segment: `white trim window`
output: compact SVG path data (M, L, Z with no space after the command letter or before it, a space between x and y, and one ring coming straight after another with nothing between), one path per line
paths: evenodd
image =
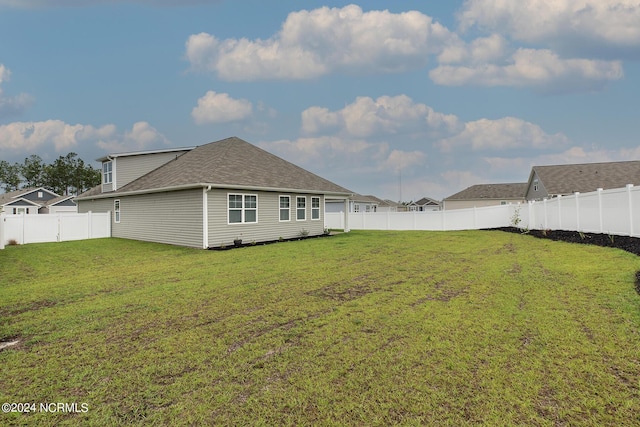
M320 218L320 197L312 197L311 200L311 219L314 220L319 220Z
M228 193L228 224L249 223L257 223L257 208L258 206L257 195L253 194L246 194Z
M290 221L290 207L291 205L290 196L281 196L283 195L279 196L279 221L282 222L286 222Z
M306 196L297 196L296 199L296 220L298 221L302 221L306 220Z
M114 222L116 223L120 223L120 201L121 200L117 199L115 200L114 201Z
M113 164L112 166L112 161L106 161L108 162L103 162L103 184L108 184L112 183L112 170Z

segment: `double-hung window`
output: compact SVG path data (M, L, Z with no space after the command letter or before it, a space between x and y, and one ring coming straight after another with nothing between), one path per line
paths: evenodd
M280 196L279 199L279 220L282 221L290 221L290 196Z
M239 194L228 194L228 223L257 223L257 195Z
M116 199L115 201L114 199L114 222L116 223L120 223L120 200Z
M296 196L296 220L302 221L306 220L306 197L302 196L298 196L297 198Z
M103 163L103 184L108 184L112 183L112 163L113 162L109 161Z
M314 220L319 220L320 218L320 198L318 197L312 197L311 200L311 219Z

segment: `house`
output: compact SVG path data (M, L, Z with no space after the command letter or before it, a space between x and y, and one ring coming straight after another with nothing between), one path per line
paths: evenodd
M240 238L244 243L293 238L304 234L317 235L324 233L324 207L326 198L342 199L345 204L352 192L236 137L232 137L200 146L173 150L150 151L106 156L101 158L103 175L102 184L78 196L76 200L80 212L112 212L112 236L201 248L225 246Z
M441 203L434 199L428 197L424 197L417 201L409 203L408 208L409 211L437 211L441 209Z
M366 196L358 194L353 194L348 200L348 212L356 213L363 212L376 212L379 204L378 199L371 196ZM339 199L327 199L325 202L325 206L326 212L344 212L345 208L344 201Z
M377 203L377 207L376 212L396 212L400 210L404 209L404 206L399 203L386 199L381 199L375 196L370 195L365 196L373 200Z
M578 192L582 193L595 191L599 188L606 189L621 188L629 184L640 185L640 161L624 161L618 162L591 163L541 166L534 166L531 171L525 194L526 200L540 200L555 197L559 195L569 195Z
M77 206L73 200L74 196L60 196L53 192L42 187L37 188L27 188L14 191L0 195L0 211L8 215L25 214L38 214L73 213L77 212Z
M443 200L443 210L448 210L490 206L497 205L505 205L511 203L524 203L525 199L525 194L527 187L527 183L503 183L501 184L482 184L474 185L463 190L448 197Z

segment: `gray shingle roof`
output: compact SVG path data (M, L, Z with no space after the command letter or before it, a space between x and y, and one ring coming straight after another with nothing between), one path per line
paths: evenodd
M608 189L624 187L628 184L640 185L640 161L624 161L617 162L577 164L542 166L535 166L531 169L538 177L549 195L581 193L595 191L599 188Z
M504 184L480 184L469 187L444 199L445 200L467 200L490 199L499 199L503 200L508 199L524 199L527 188L527 183L506 183Z
M199 146L113 192L107 194L113 195L131 192L140 192L178 187L196 186L202 184L210 184L214 186L262 189L292 190L323 193L348 194L352 192L245 141L236 137L226 139ZM96 188L79 196L79 198L96 196Z

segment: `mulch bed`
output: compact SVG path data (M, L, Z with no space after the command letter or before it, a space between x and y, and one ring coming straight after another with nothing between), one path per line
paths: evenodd
M561 241L582 244L588 244L606 247L611 247L621 249L640 256L640 238L634 237L593 233L580 233L575 231L557 230L524 230L514 227L504 227L493 229L497 230L522 234L527 234L539 238L544 238L556 241Z

